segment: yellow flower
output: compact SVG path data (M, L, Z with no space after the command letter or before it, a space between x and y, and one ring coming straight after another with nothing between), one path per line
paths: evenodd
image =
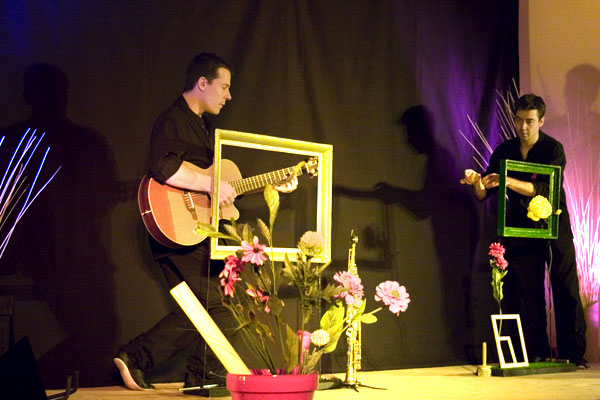
M320 346L318 347L324 346L329 343L330 339L330 336L327 331L326 331L322 329L318 329L311 334L311 342L316 346Z
M529 203L527 217L534 221L538 221L541 219L545 219L552 215L552 207L550 203L546 197L540 195L536 195Z

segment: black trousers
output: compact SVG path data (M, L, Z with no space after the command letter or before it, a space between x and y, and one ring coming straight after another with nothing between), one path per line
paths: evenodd
M585 337L586 325L580 296L574 245L572 239L567 236L563 238L552 240L513 238L501 238L506 248L505 257L509 263L508 272L505 278L503 308L505 313L515 313L520 314L529 360L533 360L537 356L544 358L551 356L546 326L545 279L547 261L550 268L550 279L554 309L558 352L559 357L575 362L582 360L586 346Z
M182 309L179 308L168 314L149 330L141 334L122 347L144 372L149 373L158 365L169 360L185 349L194 346L194 350L187 360L187 374L185 378L186 382L202 384L205 377L209 378L214 375L225 376L225 370L221 363L205 343L201 336ZM203 243L190 251L180 254L171 255L158 260L170 288L177 286L180 282L185 281L207 310L215 322L229 339L233 339L235 326L231 312L221 304L218 275L223 267L223 262L214 262L210 268L209 248L207 244Z

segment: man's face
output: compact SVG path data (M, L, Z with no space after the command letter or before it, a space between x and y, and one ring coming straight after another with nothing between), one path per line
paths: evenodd
M199 81L202 91L202 96L203 112L207 112L215 115L219 114L227 101L233 99L230 92L231 80L231 74L229 70L225 68L217 68L217 77L210 82L203 78Z
M539 119L538 111L534 109L535 110L517 110L514 122L515 124L516 132L522 144L527 144L532 145L537 142L539 135L539 131L544 122L544 118Z

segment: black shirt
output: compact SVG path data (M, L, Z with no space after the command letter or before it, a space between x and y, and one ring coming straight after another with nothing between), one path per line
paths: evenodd
M194 113L181 95L172 105L159 115L153 126L150 147L150 159L149 170L150 176L162 184L176 172L184 161L190 162L202 168L206 168L213 164L214 148L214 132L204 118Z
M183 161L191 162L201 168L207 168L213 164L214 152L214 132L204 117L195 114L189 107L183 96L179 96L171 106L158 116L153 125L150 147L150 159L148 171L151 177L162 184L176 173ZM153 255L157 259L173 254L185 254L193 251L199 246L207 246L208 239L195 246L190 246L179 249L171 249L160 244L150 236L150 242Z
M565 191L562 185L566 160L563 145L555 139L540 131L538 140L529 151L526 160L523 159L520 149L520 138L512 138L499 145L494 151L490 159L489 165L484 175L492 173L499 173L500 161L506 159L550 165L561 166L560 208L561 212L559 219L559 232L572 237L568 212L567 208ZM540 227L534 225L533 221L526 217L530 197L521 195L508 189L507 218L507 225L522 227ZM534 185L537 195L549 197L549 181L547 175L542 175L512 171L507 171L507 175L522 181L530 182Z

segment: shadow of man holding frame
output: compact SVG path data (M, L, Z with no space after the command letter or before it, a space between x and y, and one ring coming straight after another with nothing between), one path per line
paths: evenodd
M405 210L417 220L430 219L436 255L440 266L440 287L442 291L442 317L448 330L447 337L448 347L457 359L472 359L472 345L470 311L472 258L475 253L478 239L478 220L472 198L454 184L459 179L453 155L436 140L435 123L433 113L423 105L410 108L403 113L399 121L405 128L409 144L419 153L427 156L426 172L422 189L412 190L382 182L376 183L375 192L385 204L398 206Z

